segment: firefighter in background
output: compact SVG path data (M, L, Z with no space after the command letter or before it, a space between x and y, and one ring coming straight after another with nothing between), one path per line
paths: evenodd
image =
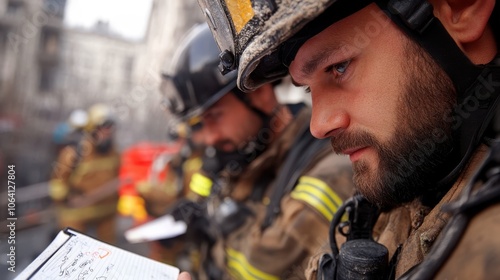
M68 119L59 123L53 131L52 137L52 141L54 144L56 149L56 153L59 154L61 150L65 147L69 145L75 146L79 141L82 137L84 132L83 129L88 122L88 115L86 111L82 109L74 109L71 113Z
M70 227L87 234L92 229L96 230L97 238L108 243L116 243L115 225L118 196L117 188L118 184L118 174L120 163L120 157L113 144L113 136L115 128L115 120L111 108L103 104L95 104L88 109L88 120L85 124L81 123L75 129L84 133L76 145L69 145L61 151L53 169L53 173L49 185L50 196L56 204L57 210L58 228Z
M181 145L179 152L173 155L169 152L160 154L154 161L151 167L148 180L137 183L136 189L140 197L144 199L146 209L149 216L154 219L162 216L168 213L175 203L181 198L192 197L193 193L189 190L189 185L192 175L198 171L202 165L202 159L203 147L200 143L199 125L195 124L180 123L176 125L169 137L173 141L179 142ZM184 235L173 239L155 241L151 242L150 253L149 257L158 261L179 267L185 271L196 272L198 268L198 249L186 239ZM163 179L161 175L164 174Z
M150 169L148 179L137 183L136 189L139 194L145 201L145 205L149 216L154 217L159 217L167 213L169 209L178 198L190 196L189 184L191 180L191 176L201 168L202 164L202 159L203 147L199 142L197 134L196 126L188 127L188 124L183 123L176 125L175 134L169 137L180 143L181 147L178 153L172 155L171 152L166 152L157 156Z

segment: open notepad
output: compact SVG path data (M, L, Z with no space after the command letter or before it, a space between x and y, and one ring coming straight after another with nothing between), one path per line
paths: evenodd
M74 230L68 228L61 231L52 242L15 280L34 279L96 279L100 280L119 279L157 279L176 280L178 277L179 269L124 250L97 240Z

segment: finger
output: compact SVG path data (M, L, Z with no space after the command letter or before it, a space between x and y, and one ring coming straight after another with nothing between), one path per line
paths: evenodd
M178 280L192 280L192 279L189 273L185 272L181 272L178 278Z

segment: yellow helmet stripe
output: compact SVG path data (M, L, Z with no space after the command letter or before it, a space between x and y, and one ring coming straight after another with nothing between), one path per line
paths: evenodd
M192 175L189 187L195 193L203 197L208 197L210 194L212 186L213 183L211 179L199 173L196 173Z
M279 280L279 277L269 274L258 269L254 267L250 264L246 258L242 253L230 248L227 249L228 259L228 268L234 278L244 280Z
M237 34L239 34L245 25L249 21L253 18L254 12L250 0L227 0L226 3L228 9Z

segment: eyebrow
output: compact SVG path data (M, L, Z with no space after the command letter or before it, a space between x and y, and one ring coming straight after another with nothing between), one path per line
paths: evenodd
M323 63L327 60L334 54L340 50L340 46L336 45L331 45L326 47L322 50L316 54L312 55L310 59L306 61L301 69L302 74L305 76L309 76L314 72L315 72L319 65Z

